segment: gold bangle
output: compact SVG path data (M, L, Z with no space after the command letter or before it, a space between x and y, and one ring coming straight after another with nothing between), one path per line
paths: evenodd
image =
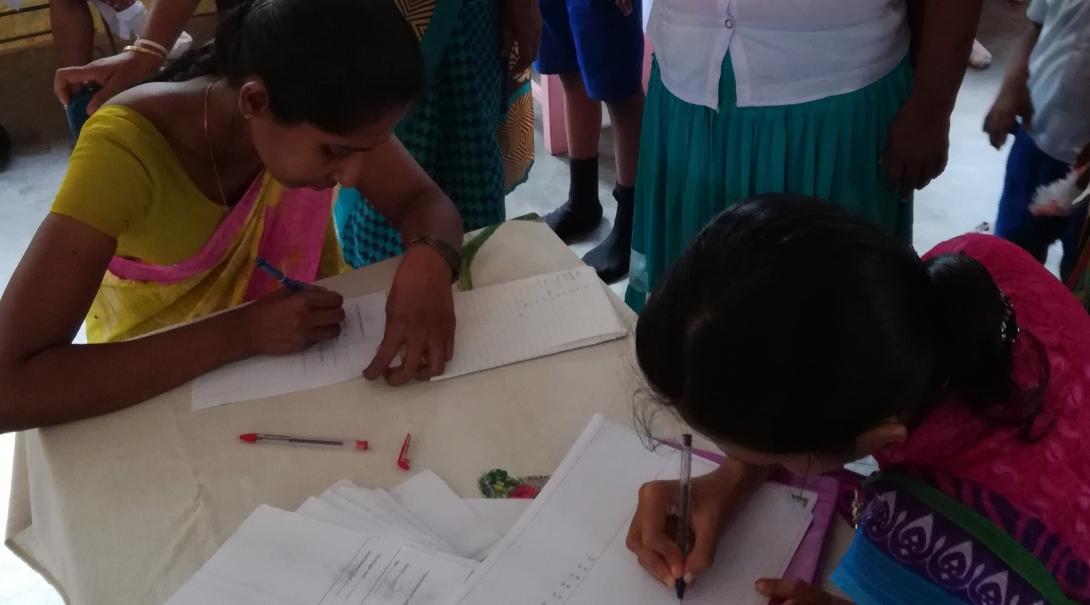
M166 60L166 56L157 51L139 46L131 45L123 47L124 52L131 51L145 54L156 57L162 62Z
M144 38L138 38L133 42L133 46L144 47L150 50L158 51L160 53L165 57L169 55L169 50L164 46L152 40Z

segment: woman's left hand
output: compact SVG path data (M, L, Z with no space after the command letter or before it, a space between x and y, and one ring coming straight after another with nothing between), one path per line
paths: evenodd
M364 371L364 377L371 381L383 376L389 385L398 386L415 379L425 380L443 373L446 364L453 356L455 319L451 281L451 270L441 255L431 247L423 244L416 244L408 248L395 275L387 301L385 334L373 361ZM398 367L393 365L400 352L404 354Z
M781 600L784 605L851 605L851 602L806 583L795 579L759 579L755 586L757 592L773 600Z
M887 145L883 155L888 187L898 187L903 195L907 196L914 190L922 189L945 170L948 158L950 121L949 114L914 95L906 101L889 126Z
M511 74L518 74L529 68L538 54L542 28L542 19L538 0L496 0L500 2L501 20L501 55L508 63Z

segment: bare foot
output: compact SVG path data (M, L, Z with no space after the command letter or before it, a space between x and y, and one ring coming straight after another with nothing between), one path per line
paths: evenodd
M979 41L974 39L973 48L969 60L969 64L972 68L980 70L988 68L992 61L992 55Z

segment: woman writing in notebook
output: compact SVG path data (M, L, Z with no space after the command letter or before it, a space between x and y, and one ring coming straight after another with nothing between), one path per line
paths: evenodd
M224 364L257 354L287 354L339 335L342 296L315 286L292 292L254 266L261 257L294 279L306 282L341 271L340 252L331 223L334 184L360 187L401 231L407 250L390 289L385 339L365 376L397 383L441 372L452 351L454 318L450 285L462 234L461 221L451 202L417 166L391 132L422 85L423 66L414 34L393 5L379 0L249 0L219 26L214 44L183 58L156 83L145 84L116 97L87 122L51 212L43 222L0 301L0 382L5 390L0 410L0 432L63 422L109 412L144 400ZM86 316L88 345L71 344ZM247 302L252 304L198 322L175 326ZM390 367L400 350L413 362Z
M1090 472L1084 440L1090 429L1086 395L1090 390L1090 319L1063 285L1026 253L998 238L970 234L939 245L921 260L908 245L838 208L806 198L779 197L747 202L721 215L701 233L650 299L637 327L637 358L653 390L689 424L717 443L731 457L716 471L692 482L694 547L685 557L664 529L667 512L678 500L677 482L653 482L643 486L627 543L646 570L672 587L675 578L697 579L710 566L720 533L750 492L778 465L801 475L822 473L869 454L877 457L882 472L867 484L856 537L832 579L856 603L1090 603ZM842 603L842 599L801 583L760 578L756 590L791 603Z

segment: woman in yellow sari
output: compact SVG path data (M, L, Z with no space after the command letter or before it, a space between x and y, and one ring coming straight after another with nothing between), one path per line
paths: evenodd
M341 270L340 251L330 222L335 184L363 189L400 231L407 250L390 290L385 338L365 377L397 383L441 373L453 350L454 313L450 287L462 234L461 221L451 202L413 161L391 132L422 87L423 68L415 35L393 5L381 0L248 0L218 27L215 43L181 60L159 82L141 85L115 98L87 122L53 207L24 256L0 302L0 383L6 387L0 407L0 432L70 421L115 410L142 401L221 365L253 355L291 353L336 336L343 316L341 295L314 286L289 290L254 267L258 257L280 267L289 278L306 283ZM86 316L89 345L71 343ZM399 351L409 361L394 366ZM191 321L235 307L202 321Z

